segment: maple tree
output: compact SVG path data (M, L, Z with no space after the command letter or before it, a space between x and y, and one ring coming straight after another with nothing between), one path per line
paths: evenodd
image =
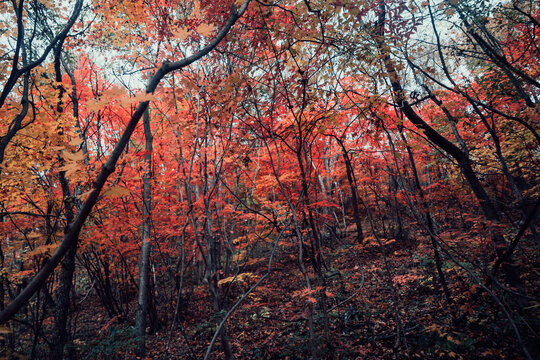
M538 356L538 255L539 161L539 6L528 0L503 2L442 0L419 2L400 0L354 1L182 1L170 0L76 1L1 1L0 83L0 341L2 356L57 359L94 358L446 358L534 358Z

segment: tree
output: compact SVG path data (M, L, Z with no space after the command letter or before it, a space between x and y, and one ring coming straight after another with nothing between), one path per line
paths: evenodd
M21 77L23 77L23 89L20 102L21 106L20 112L13 118L5 134L0 138L0 165L4 160L4 154L8 144L19 130L23 127L23 121L27 115L30 105L29 95L30 79L30 72L35 68L40 66L45 60L51 51L56 48L61 47L82 10L83 1L80 0L76 2L69 19L63 29L53 37L47 41L45 46L42 52L34 53L34 46L38 46L41 39L37 38L35 28L40 27L47 29L46 17L41 6L32 7L34 28L29 38L26 38L25 29L25 20L23 19L25 11L31 11L25 9L25 1L12 1L13 13L8 14L10 18L7 22L15 20L17 37L16 38L15 44L10 44L12 49L2 54L2 61L9 70L9 75L5 81L0 96L0 108L4 107L6 101Z
M526 1L497 4L486 2L333 1L261 2L148 0L96 1L82 10L65 37L54 41L70 21L73 10L47 0L4 3L6 30L0 33L5 52L0 63L11 69L20 33L10 32L21 18L24 32L17 69L40 57L53 41L49 54L34 69L21 74L0 108L0 133L17 129L4 148L0 184L0 340L6 357L93 358L171 357L282 358L510 357L532 358L538 354L535 294L538 277L535 268L538 183L537 34L537 5Z
M84 222L98 199L99 194L109 176L114 170L115 165L128 142L138 122L146 110L149 104L148 100L140 103L130 120L118 142L93 184L92 190L84 202L76 217L69 227L60 245L48 261L30 282L27 286L0 314L0 323L4 323L12 317L33 295L52 272L70 248L76 242ZM146 94L153 94L163 77L169 73L182 68L196 61L205 55L221 42L236 21L246 10L250 2L246 2L238 10L233 6L231 10L231 15L225 25L213 40L198 52L184 59L173 62L164 62L149 80L145 90Z

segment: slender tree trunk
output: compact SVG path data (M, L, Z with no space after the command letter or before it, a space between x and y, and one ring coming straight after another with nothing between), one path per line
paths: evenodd
M349 185L351 193L354 219L357 227L357 240L358 244L362 244L364 239L362 224L360 213L358 205L359 204L357 187L356 180L350 157L348 152L342 140L337 138L338 143L342 149L342 156L344 160L346 168L346 172Z
M295 207L292 202L281 181L279 175L279 169L281 162L279 150L277 143L276 138L272 132L269 133L272 138L272 141L275 146L277 159L275 161L272 157L270 162L274 176L282 194L287 202L293 221L294 228L298 243L298 265L308 289L312 291L312 284L308 273L304 265L304 244L301 226L298 220ZM313 304L309 301L307 314L309 337L309 349L312 360L318 360L318 353L315 338L315 328L313 318L314 313ZM268 151L270 152L270 146L265 142Z
M203 164L203 169L201 169L201 177L203 180L203 193L205 220L205 234L208 252L208 264L205 277L208 282L210 294L213 300L214 309L218 315L217 318L219 324L222 320L224 305L219 292L218 277L218 273L221 269L221 245L212 228L212 224L211 197L213 192L210 189L210 180L208 172L208 160L206 150L209 146L208 141L208 132L205 132L204 138L205 144L205 150ZM220 331L220 338L226 360L230 360L234 359L234 355L230 343L227 329L224 323ZM207 122L206 129L209 129L211 123ZM219 176L217 170L215 176Z
M501 170L507 179L509 185L516 198L520 212L522 213L524 219L526 219L528 214L524 206L524 200L522 195L514 180L509 168L502 150L499 137L496 132L495 128L495 124L493 121L493 126L490 125L480 110L475 104L471 102L473 108L490 134L492 139L495 146L497 157L501 166ZM540 239L537 232L534 223L529 226L533 239L540 245Z
M60 285L57 296L55 321L53 327L53 333L51 341L52 346L49 358L52 360L58 360L63 358L64 347L67 342L68 338L67 324L69 315L70 301L70 294L72 287L73 276L75 268L75 262L77 247L75 243L68 251L61 265Z
M502 235L496 225L500 222L500 216L491 199L482 185L473 169L471 160L469 156L433 128L416 112L405 98L404 91L400 81L399 75L393 63L387 46L384 40L384 31L385 7L382 3L378 21L378 40L386 75L391 84L392 92L397 105L409 120L434 144L447 153L457 161L462 173L479 203L485 218L489 225L491 239L495 246L495 251L498 258L502 257L506 248L506 244ZM507 278L510 283L515 285L521 283L515 268L509 258L509 262L504 264L503 269Z
M319 302L322 312L324 332L324 338L328 349L332 350L334 347L329 337L329 326L327 310L327 300L325 292L326 288L326 276L323 268L324 264L322 254L320 235L316 225L312 209L311 208L311 199L309 193L306 170L306 168L302 158L302 153L304 149L301 141L299 149L297 152L297 157L301 174L302 191L304 194L304 200L308 213L309 222L312 232L312 263L314 266L314 270L322 283L323 287L323 291L321 293Z
M53 327L52 344L49 358L52 360L58 360L63 358L64 347L67 342L68 338L67 324L69 315L70 301L70 295L75 267L75 260L77 249L78 241L75 241L69 249L61 264L60 284L57 294L56 310L55 321ZM64 171L59 172L59 180L61 185L63 196L64 210L66 218L66 228L65 233L67 233L70 225L73 221L74 217L74 201L69 186L69 181L66 176ZM61 41L55 50L54 69L55 67L55 79L59 87L59 96L56 110L57 116L61 116L64 110L62 100L65 91L61 83L62 79L60 63L63 41ZM63 158L59 161L63 164Z
M467 98L473 109L480 119L488 131L493 141L502 172L507 179L509 185L516 198L521 214L526 218L528 214L523 206L523 197L511 174L500 144L500 140L495 129L495 122L492 127L476 103ZM470 155L467 147L459 133L456 126L456 119L452 116L450 112L436 96L425 86L432 101L442 109L451 124L453 132L461 148L467 157ZM536 242L540 244L540 239L533 223L531 224L530 229L532 235ZM448 73L447 77L453 82Z
M146 335L147 316L149 308L150 284L150 264L151 242L150 230L151 228L151 189L152 167L152 157L153 139L150 126L149 110L147 109L143 117L144 132L146 141L145 146L146 153L144 157L145 169L143 180L142 239L141 251L139 264L138 299L136 314L136 332L138 339L137 347L135 352L137 356L143 357L146 353L145 341Z
M451 296L444 273L442 270L442 265L437 242L434 236L436 231L428 205L426 201L424 192L420 182L413 153L408 145L407 138L400 128L400 135L405 144L412 169L416 188L420 197L423 209L424 216L426 221L434 253L436 268L440 283L447 302L450 306L453 302Z

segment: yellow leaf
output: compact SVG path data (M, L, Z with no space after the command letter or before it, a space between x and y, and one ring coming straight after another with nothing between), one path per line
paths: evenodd
M82 200L86 198L93 190L93 189L90 190L85 192L78 195L77 196L78 198Z
M177 39L177 40L181 41L185 40L189 36L191 31L184 28L179 28L178 30L174 31L173 30L173 34Z
M47 245L42 245L37 247L33 250L27 253L28 256L34 256L44 254L52 254L59 244L51 244Z
M109 196L110 197L114 195L117 196L126 196L132 193L131 192L129 189L119 186L114 186L110 188L104 193L105 196Z
M87 110L91 112L95 112L100 110L104 107L108 105L108 102L95 100L96 99L92 99L88 101L87 100L86 107L87 105Z
M118 88L113 88L104 91L98 99L92 99L86 102L87 107L88 111L94 112L100 110L105 107L109 105L112 99L116 99L125 94L125 90Z
M132 97L120 99L119 104L122 106L128 106L132 104L132 103L148 101L151 101L155 99L154 95L150 93L141 93Z
M62 154L63 158L66 160L73 162L81 161L84 159L84 155L82 151L79 151L75 153L72 153L67 151L63 151Z
M70 145L75 146L79 146L83 141L80 137L76 136L69 142Z
M256 258L254 259L250 259L245 262L244 265L247 266L253 265L266 260L267 259L261 258Z
M80 171L80 169L79 165L75 162L68 162L68 163L58 169L58 171L62 171L66 173L67 176L70 176L74 174L79 171Z
M26 235L26 236L31 239L36 239L42 237L43 237L45 236L41 234L36 232L31 232Z
M9 334L13 332L13 330L7 327L0 326L0 334Z
M127 92L123 89L118 87L114 87L110 89L104 91L102 96L103 98L108 100L119 97L120 96L125 94Z
M234 276L230 276L232 277L229 277L222 279L218 281L218 285L221 286L221 285L229 283L233 281L235 277Z
M154 94L150 93L141 93L139 94L138 94L133 98L137 101L142 102L147 101L151 101L155 99L155 98Z
M221 285L229 283L235 280L235 277L238 282L244 282L254 277L255 275L252 273L242 273L235 276L237 277L233 276L222 279L218 281L218 285L222 286Z
M203 23L197 27L197 32L202 35L206 37L208 37L214 33L215 27L209 24L207 24Z

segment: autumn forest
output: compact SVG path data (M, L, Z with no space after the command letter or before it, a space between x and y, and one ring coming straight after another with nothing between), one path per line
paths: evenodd
M540 149L540 3L528 0L0 0L0 359L523 359L540 359Z

